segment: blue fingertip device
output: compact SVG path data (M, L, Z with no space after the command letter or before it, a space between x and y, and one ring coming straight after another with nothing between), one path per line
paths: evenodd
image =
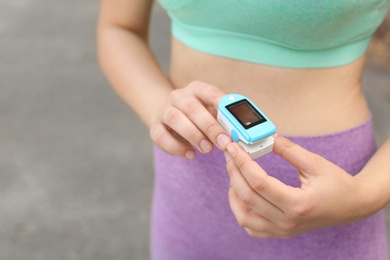
M276 127L271 121L253 102L243 95L235 94L229 94L222 97L219 103L217 118L219 122L230 135L234 141L239 143L250 155L254 159L264 155L272 151L274 140L272 135L276 133Z

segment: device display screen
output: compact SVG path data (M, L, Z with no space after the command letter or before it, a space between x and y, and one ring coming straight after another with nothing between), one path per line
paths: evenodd
M254 126L262 123L268 121L245 99L229 105L225 107L227 108L227 110L236 118L245 129L248 129Z

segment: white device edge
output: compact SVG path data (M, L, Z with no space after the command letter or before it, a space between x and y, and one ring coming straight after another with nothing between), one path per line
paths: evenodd
M269 136L265 138L254 143L251 143L245 142L245 140L238 131L236 131L240 140L238 142L243 148L251 157L253 159L259 158L260 157L272 151L273 149L274 140L273 136ZM229 135L231 135L231 134L228 129L234 129L233 125L223 116L222 117L222 113L218 110L217 117L218 120L225 130L228 131Z

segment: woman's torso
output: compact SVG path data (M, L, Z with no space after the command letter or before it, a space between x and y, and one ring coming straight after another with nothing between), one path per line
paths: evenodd
M169 76L175 87L180 88L195 80L203 81L215 85L227 93L239 93L247 96L259 106L277 126L279 133L290 135L317 135L333 133L349 129L365 121L369 115L369 110L361 86L361 80L365 62L365 55L347 65L329 68L301 69L284 68L252 63L220 57L197 51L185 45L173 38L170 71Z

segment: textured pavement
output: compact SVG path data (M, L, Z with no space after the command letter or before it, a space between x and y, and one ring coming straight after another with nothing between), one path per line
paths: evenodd
M97 64L95 42L96 21L99 7L98 1L59 0L0 0L0 260L65 260L148 259L149 219L153 181L152 148L147 129L113 92L102 75ZM364 83L373 112L378 144L390 134L390 72L370 66L366 70ZM154 12L152 26L152 47L165 70L168 64L169 52L169 24L166 16L159 7Z

